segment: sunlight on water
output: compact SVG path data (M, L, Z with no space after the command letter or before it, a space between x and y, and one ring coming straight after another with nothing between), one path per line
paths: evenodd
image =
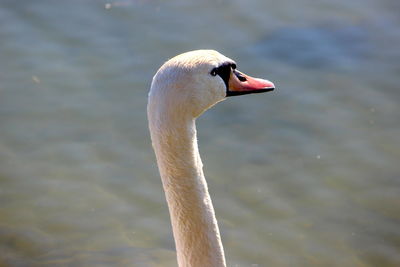
M215 207L229 266L400 266L400 140L399 75L400 7L397 1L272 2L258 1L209 1L201 2L169 1L60 1L56 4L51 1L3 1L0 14L0 218L0 266L176 266L174 246L168 212L148 133L146 114L147 94L153 74L164 61L181 52L202 48L213 48L236 60L239 69L254 76L268 78L277 85L277 90L268 94L230 98L204 114L198 121L199 143L210 191Z

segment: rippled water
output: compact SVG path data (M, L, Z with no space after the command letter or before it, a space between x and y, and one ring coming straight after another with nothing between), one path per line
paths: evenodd
M151 77L165 60L181 52L201 48L213 48L236 60L241 71L274 81L278 88L274 93L231 98L204 114L198 121L199 141L207 178L220 225L228 266L400 266L400 51L400 4L396 0L314 1L205 1L201 2L169 1L11 1L2 0L0 7L0 266L176 266L174 247L167 208L149 139L145 109Z

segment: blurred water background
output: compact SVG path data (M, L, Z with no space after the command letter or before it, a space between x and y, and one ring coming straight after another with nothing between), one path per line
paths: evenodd
M130 0L112 1L30 1L0 0L0 266L177 266L168 212L148 133L146 114L147 94L153 74L164 61L178 53L201 48L213 48L234 59L243 72L274 81L278 89L272 93L231 98L207 112L198 120L199 142L211 195L215 206L229 266L400 266L400 2L395 0L279 1L237 1Z

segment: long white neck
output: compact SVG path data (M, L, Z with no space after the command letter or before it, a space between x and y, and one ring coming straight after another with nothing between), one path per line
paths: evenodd
M150 107L148 111L150 132L163 184L171 218L177 253L179 267L215 267L226 266L224 254L219 231L213 207L202 168L202 164L198 150L194 117L178 118L162 113L155 105Z

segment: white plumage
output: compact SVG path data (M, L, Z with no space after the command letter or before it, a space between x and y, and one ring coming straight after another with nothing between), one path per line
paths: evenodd
M202 169L202 164L198 149L196 134L195 119L210 107L226 98L230 90L238 92L250 93L272 90L274 86L271 82L247 76L235 70L236 65L234 61L213 50L197 50L178 55L165 63L154 76L149 94L148 111L149 126L153 145L170 213L177 253L179 267L213 267L226 266L223 248L215 214ZM228 73L222 73L220 66L229 66Z

